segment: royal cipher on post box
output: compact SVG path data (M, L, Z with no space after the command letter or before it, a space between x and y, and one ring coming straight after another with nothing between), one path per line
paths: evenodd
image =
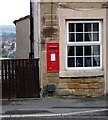
M59 72L59 43L47 43L47 72Z

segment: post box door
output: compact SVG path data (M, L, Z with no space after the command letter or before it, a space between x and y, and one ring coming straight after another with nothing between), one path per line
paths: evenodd
M59 43L47 43L47 72L59 72Z

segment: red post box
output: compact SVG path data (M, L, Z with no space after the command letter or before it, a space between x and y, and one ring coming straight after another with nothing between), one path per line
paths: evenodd
M47 72L59 72L59 43L47 43Z

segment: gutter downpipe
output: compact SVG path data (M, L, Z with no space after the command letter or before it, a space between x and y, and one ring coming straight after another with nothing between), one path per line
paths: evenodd
M30 1L30 48L29 57L30 59L34 59L34 26L33 13L33 4L31 0Z

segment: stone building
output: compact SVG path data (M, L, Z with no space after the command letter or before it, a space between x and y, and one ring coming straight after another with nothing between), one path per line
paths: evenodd
M55 94L59 96L84 97L95 97L104 95L108 93L108 74L107 76L108 66L107 60L108 56L107 53L108 43L108 39L107 41L108 35L107 33L108 29L108 23L107 25L108 17L108 3L104 0L70 0L66 1L60 0L52 1L42 0L39 2L34 1L32 5L33 9L34 31L34 58L40 58L39 66L40 68L40 81L43 95L46 91L47 85L54 84L55 86ZM17 31L17 58L29 58L30 46L29 34L30 28L30 16L27 16L14 21L16 25Z
M34 0L32 0L34 27L34 58L40 58L39 66L40 74L39 72L40 78L40 82L42 90L42 94L44 94L48 85L53 84L55 85L55 94L59 96L82 97L97 97L108 94L108 61L107 63L108 56L107 52L108 44L108 39L107 41L108 36L107 31L108 33L108 2L105 0L67 0L69 1L63 0L41 0L37 2ZM15 21L17 28L17 35L19 47L17 52L20 56L18 57L24 58L28 58L29 48L29 16L28 16ZM22 47L24 49L19 49ZM27 43L27 46L24 44Z
M34 14L34 25L35 30L34 35L36 39L39 46L40 68L40 78L42 91L44 94L45 89L48 84L55 84L55 93L59 96L72 96L79 97L77 96L90 97L95 97L104 95L108 93L108 65L108 61L107 63L108 57L107 51L108 45L108 11L107 6L108 8L108 3L104 0L76 0L68 2L56 1L58 2L46 2L45 0L42 2L33 2Z

